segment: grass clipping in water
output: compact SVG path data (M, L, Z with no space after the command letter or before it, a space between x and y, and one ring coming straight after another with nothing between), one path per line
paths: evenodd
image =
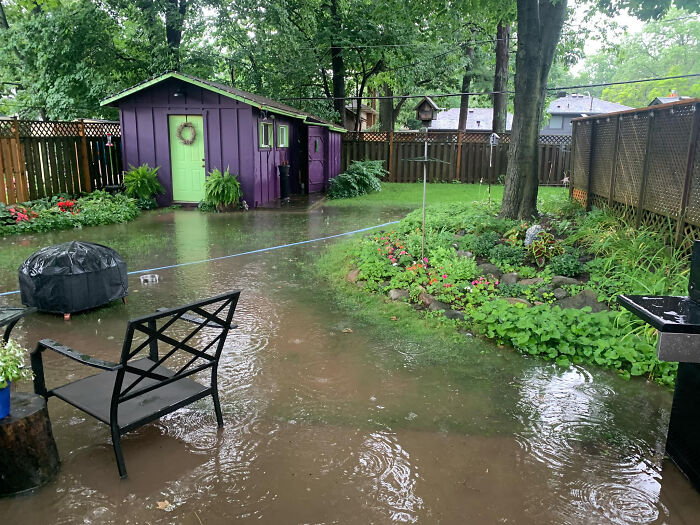
M330 247L316 268L337 287L345 301L369 323L379 324L387 330L406 331L427 340L438 336L453 343L448 349L428 343L430 356L423 356L423 361L452 361L465 358L465 333L474 331L501 345L509 345L524 354L555 361L558 365L591 364L613 369L622 377L645 376L661 384L673 385L678 364L658 361L655 353L657 332L614 303L618 293L666 294L681 293L682 283L687 282L687 258L664 244L663 234L647 229L635 229L604 209L587 213L568 201L560 199L540 207L551 213L538 221L543 230L529 247L524 244L525 234L532 224L495 218L495 208L477 204L452 204L428 209L425 258L420 259L420 211L410 213L392 230L373 233ZM385 301L387 292L396 300Z

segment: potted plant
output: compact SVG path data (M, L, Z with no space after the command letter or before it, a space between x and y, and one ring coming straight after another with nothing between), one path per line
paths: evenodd
M219 169L214 169L207 178L204 186L205 196L204 201L210 205L214 205L217 211L222 212L233 211L239 208L239 202L242 195L241 187L236 174L230 174L228 168L222 173Z
M25 367L25 358L26 350L15 341L11 339L6 343L0 343L0 420L8 415L10 411L10 382L28 379L32 379L33 375L30 369Z

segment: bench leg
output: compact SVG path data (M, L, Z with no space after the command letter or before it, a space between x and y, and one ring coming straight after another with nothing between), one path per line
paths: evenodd
M219 398L217 389L215 388L212 393L212 396L214 404L217 421L218 427L223 427L224 424L221 410Z
M120 436L119 429L116 427L112 427L111 431L112 436L113 446L119 472L121 478L127 478L127 473L121 447Z

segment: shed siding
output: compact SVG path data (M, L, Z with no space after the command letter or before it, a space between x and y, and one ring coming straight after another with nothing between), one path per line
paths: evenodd
M329 149L328 169L329 171L327 179L330 180L339 174L341 169L341 134L337 132L329 131Z

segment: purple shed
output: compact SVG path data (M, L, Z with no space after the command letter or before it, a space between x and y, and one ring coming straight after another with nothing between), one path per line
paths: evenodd
M278 166L285 161L290 164L290 185L292 193L324 192L330 179L340 172L341 133L346 131L341 127L279 102L225 85L200 79L179 72L169 72L143 82L103 100L101 104L119 108L122 133L123 166L138 166L145 163L160 167L159 178L167 193L157 198L161 206L175 202L196 203L203 199L203 186L207 173L216 168L237 174L243 190L243 197L251 207L271 202L280 197Z

